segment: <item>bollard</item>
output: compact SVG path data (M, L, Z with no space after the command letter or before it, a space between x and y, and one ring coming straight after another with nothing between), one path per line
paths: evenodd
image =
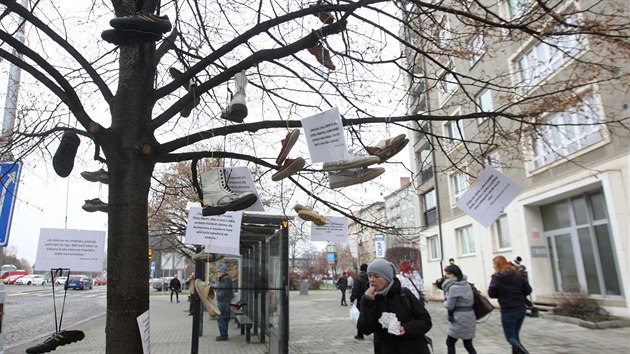
M0 354L4 354L4 335L2 331L2 321L4 312L5 292L5 288L4 284L0 281Z

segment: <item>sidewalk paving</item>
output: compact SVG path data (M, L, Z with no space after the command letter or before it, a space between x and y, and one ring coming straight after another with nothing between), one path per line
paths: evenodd
M340 292L333 290L309 291L308 295L302 296L297 292L290 292L290 331L289 352L315 354L372 353L372 335L361 341L352 338L356 333L348 317L350 307L339 306ZM579 326L545 319L527 317L521 333L522 342L530 352L550 354L559 353L630 353L630 328L598 330L587 329ZM184 354L191 353L192 317L187 314L189 302L170 303L168 296L150 296L150 311L151 354ZM256 336L252 336L252 343L247 343L232 320L229 328L230 340L225 342L215 342L218 332L217 323L204 314L203 336L199 338L199 353L228 354L262 354L268 352L268 343L260 344ZM54 353L83 353L88 354L105 353L105 316L101 316L64 329L82 329L86 336L84 340L57 348ZM478 353L510 353L511 349L504 338L500 322L500 314L497 309L486 322L478 324L474 344ZM427 334L433 339L435 354L446 354L446 329L448 325L446 313L440 302L432 302L427 307L433 318L433 329ZM32 342L5 349L5 354L25 353L26 348L41 343L43 338ZM459 353L466 353L460 340L457 345Z

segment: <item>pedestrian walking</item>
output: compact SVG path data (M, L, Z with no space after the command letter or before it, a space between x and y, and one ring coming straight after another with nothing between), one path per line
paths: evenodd
M526 278L508 262L506 258L502 256L497 256L493 258L493 265L495 272L492 277L488 291L488 295L492 298L497 298L501 309L501 321L505 337L512 347L512 353L524 354L528 354L528 352L521 343L519 333L524 321L526 314L526 304L527 296L532 293L532 289Z
M370 286L365 292L361 299L359 320L357 325L359 330L362 334L374 334L373 348L375 354L430 354L425 334L432 328L431 317L425 307L423 302L418 300L408 289L401 287L400 282L396 277L396 268L392 263L382 259L376 259L368 265L367 271Z
M446 267L445 272L446 279L442 284L442 288L448 295L443 305L449 313L448 319L450 323L447 330L447 337L446 342L448 354L456 354L455 346L458 339L462 339L465 348L469 354L477 354L473 344L473 339L475 335L476 327L476 317L473 309L474 297L471 286L468 282L466 277L457 265L452 264Z
M171 280L169 283L169 287L171 291L170 296L170 302L172 303L173 298L173 294L175 294L176 300L178 304L179 302L178 294L181 289L181 283L176 274Z
M341 292L341 306L347 306L346 295L346 291L348 287L348 283L347 276L348 276L347 272L343 272L342 276L337 280L336 284L337 290L338 288Z
M400 282L402 287L406 287L413 293L415 297L422 301L426 304L429 301L426 289L423 281L419 274L412 265L410 261L406 260L402 260L399 264L397 277Z
M361 298L365 292L369 288L369 284L367 270L368 265L364 263L360 267L360 272L354 281L351 293L350 299L352 304L354 304L359 309ZM364 335L357 329L357 333L354 337L355 339L362 340L364 339Z
M231 302L234 297L233 284L232 280L228 272L228 266L224 263L218 263L217 268L218 278L215 284L213 285L216 290L216 297L217 303L220 313L217 319L217 322L220 335L216 337L216 341L228 341L228 326L230 315L230 306Z

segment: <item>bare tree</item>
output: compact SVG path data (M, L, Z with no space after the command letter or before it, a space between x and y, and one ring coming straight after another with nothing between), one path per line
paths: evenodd
M1 0L0 57L24 70L30 91L44 93L27 96L10 143L1 147L20 159L35 154L50 159L49 145L65 131L74 131L94 147L94 159L106 163L109 171L107 353L142 352L136 317L149 309L148 287L138 279L148 278L148 258L136 256L147 253L149 233L149 198L156 165L203 159L227 159L249 165L258 181L277 168L272 152L289 129L302 127L300 118L337 105L351 145L360 149L378 142L387 126L408 127L415 132L433 135L438 148L451 145L455 138L423 129L422 121L449 121L464 124L480 118L490 119L492 130L463 142L456 154L448 153L454 164L467 159L476 161L495 145L522 146L513 142L536 136L550 124L538 119L545 112L562 109L561 103L580 100L580 88L604 82L627 92L628 72L627 59L629 22L623 1L582 1L579 7L563 7L564 0L532 0L530 10L516 20L501 17L494 2L457 0L436 2L371 0L326 2L316 1L305 7L301 1L265 2L212 0L174 1L162 4L154 0L115 0L107 4L95 1L91 4L34 2L30 11L11 0ZM507 72L480 72L476 76L458 74L448 64L450 59L470 59L476 52L467 49L469 35L483 31L489 53L496 42L529 40L546 42L580 63L579 74L559 78L535 95L524 95ZM457 90L457 98L448 105L476 105L473 91L487 86L508 98L510 103L488 112L458 114L445 107L427 113L407 112L408 101L415 99L412 87L422 80L427 90ZM173 26L166 36L156 35L144 43L115 46L99 39L110 18L134 15L138 11L168 15ZM311 166L292 179L295 187L328 208L349 217L357 199L340 191L330 201L320 197L327 188L327 176ZM232 77L245 71L249 114L245 122L232 122L221 117L227 108L234 88ZM573 123L605 125L611 133L627 137L627 114L617 107L617 114L610 114L605 121ZM589 46L580 49L588 54L577 56L563 39L588 38ZM14 38L20 16L29 27L29 39L25 45ZM461 46L444 47L440 40L444 34L462 42ZM461 25L449 27L441 20L446 13L455 16ZM381 224L358 220L366 226L387 229ZM183 72L174 79L168 73L170 67ZM193 104L192 116L181 113ZM521 70L521 82L526 82L528 72ZM179 225L164 225L178 232ZM170 215L171 221L184 215ZM368 135L377 130L381 136Z

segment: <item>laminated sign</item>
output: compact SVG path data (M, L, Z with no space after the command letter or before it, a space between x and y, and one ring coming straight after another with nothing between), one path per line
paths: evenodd
M320 241L337 242L346 243L348 238L348 234L347 217L327 217L325 225L319 226L313 223L311 225L311 241Z
M310 157L312 163L341 161L348 159L348 151L345 139L344 131L338 109L335 107L330 110L302 119L302 125L308 146Z
M209 253L218 253L234 255L240 255L240 251L239 247L242 216L242 211L232 212L226 212L225 214L206 217L202 216L202 209L199 207L192 207L189 211L186 235L186 244L192 244L206 246L204 252Z
M489 227L501 214L509 204L522 190L520 186L497 170L488 165L481 173L478 178L477 183L464 193L458 201L456 206L469 215L485 227Z

